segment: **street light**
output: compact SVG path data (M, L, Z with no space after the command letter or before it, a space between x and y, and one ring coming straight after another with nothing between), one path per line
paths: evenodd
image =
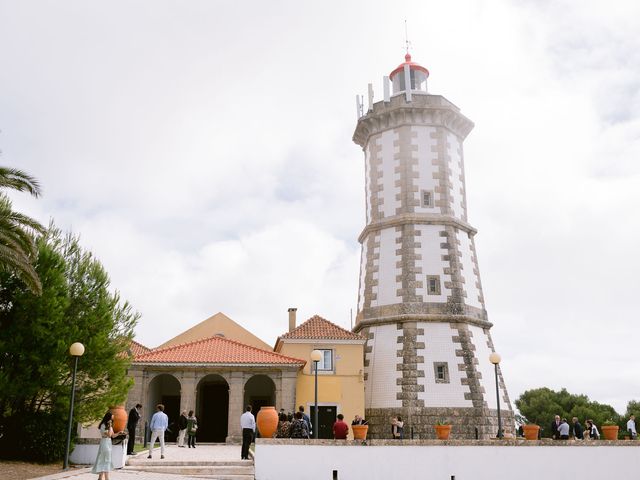
M313 361L315 374L315 400L314 423L313 429L314 431L314 438L318 440L318 376L318 363L323 357L323 353L319 350L313 350L311 353L311 360Z
M498 429L497 438L501 439L503 436L501 421L500 400L498 381L498 365L501 360L500 354L494 352L490 354L489 359L492 364L494 364L495 375L496 391L497 407L498 425Z
M66 446L63 469L67 470L69 466L69 454L73 413L75 394L75 382L79 357L83 355L85 351L85 347L82 343L76 342L71 345L69 349L70 355L74 357L74 365L72 378L71 395L68 425Z

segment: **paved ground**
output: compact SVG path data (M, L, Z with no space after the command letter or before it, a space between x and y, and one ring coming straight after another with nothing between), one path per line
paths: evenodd
M205 461L240 460L240 445L229 445L219 444L217 445L197 445L196 449L182 448L172 445L166 446L165 455L165 461L187 461L195 463ZM149 480L153 479L164 480L195 479L199 477L184 475L163 474L155 472L144 472L125 469L115 470L110 473L110 480ZM42 477L36 477L40 480L61 480L65 479L78 480L96 480L97 475L90 473L90 467L85 468L73 468L68 471ZM141 464L147 461L147 451L143 451L131 458L131 463ZM156 448L153 453L153 463L160 462L160 449Z

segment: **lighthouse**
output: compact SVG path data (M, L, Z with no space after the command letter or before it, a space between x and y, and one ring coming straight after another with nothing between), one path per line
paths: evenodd
M366 224L360 236L361 258L357 317L354 331L365 336L365 411L372 438L390 438L392 417L402 416L405 438L435 438L434 427L438 422L451 422L453 438L487 438L496 436L498 429L498 401L502 415L502 427L505 434L513 433L513 415L502 373L488 359L495 350L485 305L474 238L478 231L468 222L463 142L474 126L458 107L441 95L430 94L427 88L429 70L413 61L408 51L405 61L383 78L383 99L375 102L370 84L367 110L358 100L358 119L353 139L364 151Z

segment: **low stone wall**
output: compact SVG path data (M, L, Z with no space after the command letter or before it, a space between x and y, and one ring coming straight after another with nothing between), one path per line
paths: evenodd
M72 464L81 465L93 465L97 455L100 439L88 438L77 439L76 444L70 455L69 459ZM126 456L127 440L124 440L122 443L112 446L112 461L114 468L118 469L123 468L126 462L127 454Z
M555 441L551 440L527 441L522 439L494 440L406 440L402 441L384 440L353 441L256 439L255 456L255 480L388 480L392 478L454 480L491 480L513 478L520 480L538 480L542 478L591 480L637 478L640 471L640 441Z

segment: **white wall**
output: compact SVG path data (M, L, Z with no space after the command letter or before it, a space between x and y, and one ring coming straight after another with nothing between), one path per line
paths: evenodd
M372 307L393 304L402 302L402 298L398 296L397 292L401 285L396 278L402 273L401 268L396 267L401 258L396 252L399 246L396 240L400 238L401 232L396 232L395 227L381 230L375 234L379 242L379 248L374 249L374 253L379 253L379 260L374 260L374 279L378 279L378 285L373 287L372 291L377 295L376 299L371 302ZM377 273L375 270L377 265Z
M416 229L422 233L417 238L420 245L416 253L422 257L416 262L422 269L422 273L418 278L422 283L422 288L416 288L416 293L423 296L423 302L440 302L445 303L448 296L452 293L450 289L445 287L445 284L451 280L450 275L445 274L445 268L450 268L450 262L442 259L442 255L448 255L448 249L442 249L440 245L446 242L446 238L440 236L440 232L445 230L442 226L436 225L416 225ZM441 295L427 295L427 275L440 275Z
M632 446L601 446L597 445L583 446L568 445L562 446L478 446L474 445L456 446L364 446L360 445L326 446L304 445L276 445L264 444L260 438L256 446L255 461L255 480L332 480L333 470L337 470L339 480L388 480L392 479L423 480L450 480L454 475L456 480L504 480L508 479L529 480L569 480L638 479L640 469L640 441Z
M450 323L418 322L417 327L424 330L424 336L419 335L416 341L425 343L425 349L417 349L417 355L424 357L424 364L419 364L418 369L424 369L425 376L417 379L419 385L424 385L424 392L418 392L418 399L424 400L424 407L473 407L473 401L465 399L465 393L470 393L470 386L462 384L462 377L466 378L466 373L458 369L458 365L463 362L462 358L456 356L456 349L462 349L461 345L452 341L452 337L458 335L458 331L453 329ZM444 362L448 364L449 377L450 383L436 383L434 367L434 362Z
M78 465L93 465L95 462L99 446L99 442L76 444L69 457L70 463ZM112 463L115 469L119 469L124 467L126 460L126 455L127 439L120 444L112 446Z
M402 373L397 370L399 360L397 356L398 346L397 339L399 334L396 324L372 325L369 331L374 334L373 341L369 341L368 345L372 347L372 351L365 354L365 358L369 361L368 374L365 384L365 408L394 408L401 407L402 403L397 397L401 387L396 383L396 379L400 377Z
M382 173L382 178L377 181L382 185L382 190L378 196L384 199L382 206L383 217L390 217L396 215L396 211L401 205L401 201L395 197L401 192L400 186L396 186L396 181L400 180L400 173L395 171L400 164L400 160L395 157L399 150L397 143L399 137L396 130L388 130L381 133L379 145L382 147L379 157L382 161L381 169Z

